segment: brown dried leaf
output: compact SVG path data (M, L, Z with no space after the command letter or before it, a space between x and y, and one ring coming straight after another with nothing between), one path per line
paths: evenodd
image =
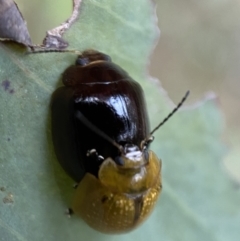
M2 40L6 40L15 41L22 44L26 45L30 45L31 43L30 35L29 34L26 23L21 14L15 2L11 0L0 0L0 39Z

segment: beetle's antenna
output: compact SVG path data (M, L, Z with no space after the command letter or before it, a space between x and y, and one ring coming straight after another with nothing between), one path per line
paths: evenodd
M117 143L102 131L88 120L80 111L77 111L75 115L82 123L97 134L102 137L110 143L119 149L120 152L123 153L123 147Z
M178 104L166 118L156 127L150 132L150 136L152 136L153 133L157 130L164 124L168 121L171 116L172 118L172 116L182 105L185 101L189 95L190 91L187 91L185 95L182 99Z

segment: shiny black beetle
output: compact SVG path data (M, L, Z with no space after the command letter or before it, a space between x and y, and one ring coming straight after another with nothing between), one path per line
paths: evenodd
M153 139L152 134L157 129L180 107L187 97L188 93L170 115L151 132L150 131L144 96L141 86L135 81L121 68L112 62L109 56L94 50L88 50L79 55L75 65L68 67L63 74L63 87L58 88L54 93L52 99L52 137L57 158L63 168L73 179L79 183L71 208L73 212L78 214L92 227L102 232L109 233L119 233L131 230L141 223L151 213L161 190L161 162L153 152L148 149L150 143Z

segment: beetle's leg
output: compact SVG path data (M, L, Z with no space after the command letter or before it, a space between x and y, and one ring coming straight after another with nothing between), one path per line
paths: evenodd
M88 150L86 155L89 157L92 157L97 159L97 161L103 161L104 159L105 158L100 155L98 155L98 151L97 153L96 149L90 149L92 150Z
M66 215L70 218L74 213L72 209L70 208L68 208L65 212Z

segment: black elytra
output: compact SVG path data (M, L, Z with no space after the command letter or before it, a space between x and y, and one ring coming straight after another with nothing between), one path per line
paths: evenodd
M77 116L78 112L82 113L88 120L91 123L117 143L123 146L127 144L140 147L141 143L150 133L148 116L143 91L140 85L134 80L119 66L111 61L109 56L100 52L92 50L87 50L77 57L76 63L65 70L62 76L62 81L64 85L56 90L53 94L51 103L52 117L52 137L56 155L58 160L65 171L77 182L81 181L86 173L90 173L97 177L100 166L103 160L87 154L89 150L95 149L99 155L105 158L111 157L120 166L119 153L119 149L82 123Z

